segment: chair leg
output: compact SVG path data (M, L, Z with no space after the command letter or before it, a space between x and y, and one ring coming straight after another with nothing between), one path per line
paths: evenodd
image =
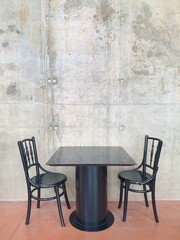
M121 180L120 186L120 190L119 201L118 208L121 208L123 195L123 183Z
M67 207L69 210L71 208L68 198L66 188L65 182L63 185L64 196Z
M59 195L59 188L58 187L54 187L55 192L56 196L58 209L60 221L63 228L65 225L62 211L60 198Z
M37 197L38 196L39 199L41 195L40 187L39 189L38 187L38 191L37 189L38 193ZM37 200L37 208L40 208L40 200Z
M28 193L28 199L27 212L25 224L28 225L29 223L31 211L31 191L29 188Z
M159 219L158 218L156 206L155 195L155 186L153 183L152 190L152 203L153 209L155 220L158 224L159 223Z
M149 206L147 195L147 192L144 192L144 196L145 202L146 207L150 207ZM143 190L146 191L146 185L143 185Z
M123 215L123 219L122 219L124 223L126 220L127 211L128 199L128 194L129 186L130 184L125 182L125 187L124 202L124 206Z

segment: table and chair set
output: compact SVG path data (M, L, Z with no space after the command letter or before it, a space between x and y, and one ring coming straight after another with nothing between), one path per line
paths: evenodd
M57 150L48 161L46 165L53 166L75 166L75 178L76 200L76 210L71 213L69 219L71 224L76 228L83 231L100 231L106 229L112 225L114 221L114 216L107 208L107 166L133 166L137 164L122 147L100 146L96 147L92 146L83 147L85 146L70 146L64 147L58 147ZM40 202L56 199L61 226L64 227L65 225L61 203L61 198L63 195L68 209L71 209L66 188L67 175L60 173L54 173L46 170L39 163L35 138L33 137L18 141L18 145L26 180L28 200L25 224L29 225L30 219L32 199L37 200L37 208L40 208ZM128 170L119 172L118 177L120 181L119 198L118 208L121 208L123 197L124 195L124 204L122 221L126 221L127 214L128 196L129 191L139 193L143 193L146 207L149 207L147 193L151 191L152 204L155 221L159 222L156 206L155 195L156 178L159 166L159 162L163 141L160 139L146 135L144 141L144 145L142 162L138 167ZM54 189L54 195L49 197L41 197L41 189Z

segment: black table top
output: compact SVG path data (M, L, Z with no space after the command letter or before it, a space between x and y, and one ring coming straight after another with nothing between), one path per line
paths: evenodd
M100 165L119 166L128 166L135 165L136 163L122 147L98 146L99 147L89 146L68 146L66 147L59 147L52 157L48 160L47 165L54 166L67 166L88 165Z

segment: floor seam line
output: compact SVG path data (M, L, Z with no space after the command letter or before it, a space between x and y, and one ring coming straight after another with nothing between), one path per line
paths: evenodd
M11 237L10 240L12 240L16 232L17 232L20 225L24 218L24 215L19 222L15 230L14 231L14 232Z

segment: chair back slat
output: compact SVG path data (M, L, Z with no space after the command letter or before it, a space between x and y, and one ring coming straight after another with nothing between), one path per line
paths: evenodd
M39 175L39 166L37 154L35 139L33 136L31 139L25 139L21 141L18 141L18 145L22 161L24 169L24 172L25 170L27 176L30 177L30 175Z
M154 152L154 139L153 139L151 148L150 161L150 166L152 167L153 160Z
M163 143L162 140L158 139L159 138L150 137L146 135L145 138L144 150L143 161L143 171L144 173L148 172L148 168L151 172L155 173L158 169L159 160L162 146Z
M29 146L31 158L32 159L32 163L36 164L35 163L35 159L34 154L31 143L29 140Z
M36 164L35 159L34 150L32 144L32 140L23 140L22 143L23 151L25 155L24 156L25 160L26 159L27 166L30 167L28 166L32 165Z
M24 144L23 151L25 155L27 163L27 165L30 165L31 164L31 160L29 152L29 149L27 145L27 143L25 140Z

